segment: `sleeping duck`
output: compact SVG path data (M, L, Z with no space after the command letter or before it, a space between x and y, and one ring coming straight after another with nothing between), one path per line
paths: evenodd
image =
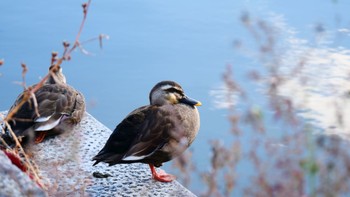
M36 107L33 98L31 98L20 107L9 122L12 130L18 138L22 145L34 142L39 143L47 136L57 135L72 130L73 126L80 122L85 111L85 103L83 95L72 87L66 84L65 76L63 75L61 67L57 66L50 66L50 75L43 85L34 93L37 105ZM7 127L4 132L0 137L5 141L7 145L12 146L14 145L14 141ZM19 95L12 107L10 108L9 113L22 101L25 91ZM33 85L30 89L35 87L37 85Z
M183 153L191 144L196 136L200 126L200 120L198 111L196 107L201 105L201 103L186 96L182 88L178 83L171 81L162 81L154 86L149 95L150 105L141 107L131 112L115 129L100 152L92 159L96 162L93 165L103 162L107 163L111 166L117 164L142 163L149 164L153 178L158 181L165 182L170 182L176 178L172 175L162 172L157 172L155 168Z

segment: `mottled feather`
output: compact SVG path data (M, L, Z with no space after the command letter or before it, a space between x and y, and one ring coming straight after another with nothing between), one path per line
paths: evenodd
M151 105L141 107L131 112L115 129L100 152L92 159L95 160L94 166L100 162L104 162L113 165L121 163L133 163L138 162L151 164L157 167L177 156L183 152L192 142L196 135L199 129L199 115L197 110L194 106L179 102L180 99L187 98L178 84L170 81L165 81L157 84L151 91L150 98ZM172 94L170 97L164 94Z
M25 143L33 141L37 131L47 131L47 135L56 135L71 130L74 125L80 122L85 111L85 103L83 95L72 87L65 83L65 79L57 82L50 78L47 82L35 92L35 96L37 103L37 113L35 109L34 100L30 99L22 105L9 122L11 128L19 139L24 139L21 141ZM13 144L13 140L8 131L1 136L9 145ZM19 95L10 110L11 111L20 103L23 98L25 91ZM64 77L60 70L57 74Z

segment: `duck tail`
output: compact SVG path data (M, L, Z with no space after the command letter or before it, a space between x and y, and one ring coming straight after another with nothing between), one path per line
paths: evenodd
M10 136L8 132L5 131L5 133L1 133L0 138L0 149L7 149L13 147L15 143L14 139Z
M94 166L99 163L102 162L109 164L109 166L110 166L120 163L122 155L114 155L113 153L109 153L101 152L91 159L95 161L96 162L92 165Z
M93 166L97 165L100 161L95 159L95 156L92 160L93 162L95 160L95 164L94 162Z
M10 148L10 149L16 146L16 142L14 138L7 127L4 127L0 133L0 148L2 149L6 149ZM30 145L33 141L34 143L34 136L35 134L33 129L31 128L29 128L23 131L15 130L12 132L16 135L17 139L22 146Z

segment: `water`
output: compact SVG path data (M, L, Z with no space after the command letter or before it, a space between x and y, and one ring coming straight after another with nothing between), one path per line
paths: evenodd
M320 62L314 61L311 68L306 72L316 82L310 86L325 94L325 89L317 83L320 69L319 65L323 65L322 70L335 71L332 75L326 72L327 76L322 78L326 85L335 77L339 76L341 85L335 84L339 95L346 90L344 78L350 67L349 40L350 31L348 11L350 4L330 1L290 1L286 2L260 1L183 1L108 1L93 1L80 41L96 37L101 33L108 34L110 39L103 42L103 50L99 49L98 42L87 43L84 47L90 54L85 55L77 51L72 54L72 60L62 65L69 84L84 93L88 106L87 111L112 130L131 110L148 103L148 93L155 83L168 79L179 82L189 96L202 102L203 106L199 108L201 115L201 130L192 147L194 160L200 171L207 171L210 152L208 141L215 139L228 139L230 125L227 119L227 104L223 96L224 92L222 77L227 65L231 64L234 69L234 76L251 95L262 93L257 87L246 81L246 71L261 67L254 37L240 21L243 12L257 19L264 19L279 29L278 36L281 47L285 49L281 54L286 68L304 52L313 50L312 57L326 57ZM46 74L50 61L51 51L63 51L62 40L73 42L79 27L82 16L80 4L84 1L55 0L39 2L21 2L1 1L0 34L0 58L5 59L5 65L0 67L0 110L8 109L22 88L13 82L21 80L21 62L25 62L29 69L26 78L26 84L33 84ZM309 91L296 82L292 82L286 87L302 94ZM312 105L300 106L300 110L312 110L322 115L320 107ZM317 27L326 29L321 41L314 35ZM244 44L245 49L237 53L233 45L237 40ZM202 183L198 182L191 185L190 189L197 193L201 191ZM312 113L304 116L315 118L322 122L323 117ZM251 102L264 103L265 97L257 97ZM171 171L171 164L166 164L165 168ZM324 127L335 124L329 121ZM318 11L311 11L316 5ZM279 129L272 125L271 129Z

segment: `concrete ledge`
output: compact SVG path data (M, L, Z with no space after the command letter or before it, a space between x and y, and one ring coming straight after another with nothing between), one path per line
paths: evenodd
M49 196L141 196L196 196L176 181L170 183L165 183L157 182L152 179L148 165L142 164L122 164L109 167L105 164L99 164L93 168L91 158L102 148L112 131L106 127L90 115L86 113L80 125L71 132L45 141L32 147L30 151L33 155L33 158L40 170L40 174L48 188L47 192ZM96 178L92 176L93 172L107 173L111 175L109 178Z
M40 188L24 173L11 163L11 162L3 152L4 151L0 151L0 196L3 197L7 197L14 196L18 197L35 196L41 197L42 196L46 196L44 192L41 188Z

